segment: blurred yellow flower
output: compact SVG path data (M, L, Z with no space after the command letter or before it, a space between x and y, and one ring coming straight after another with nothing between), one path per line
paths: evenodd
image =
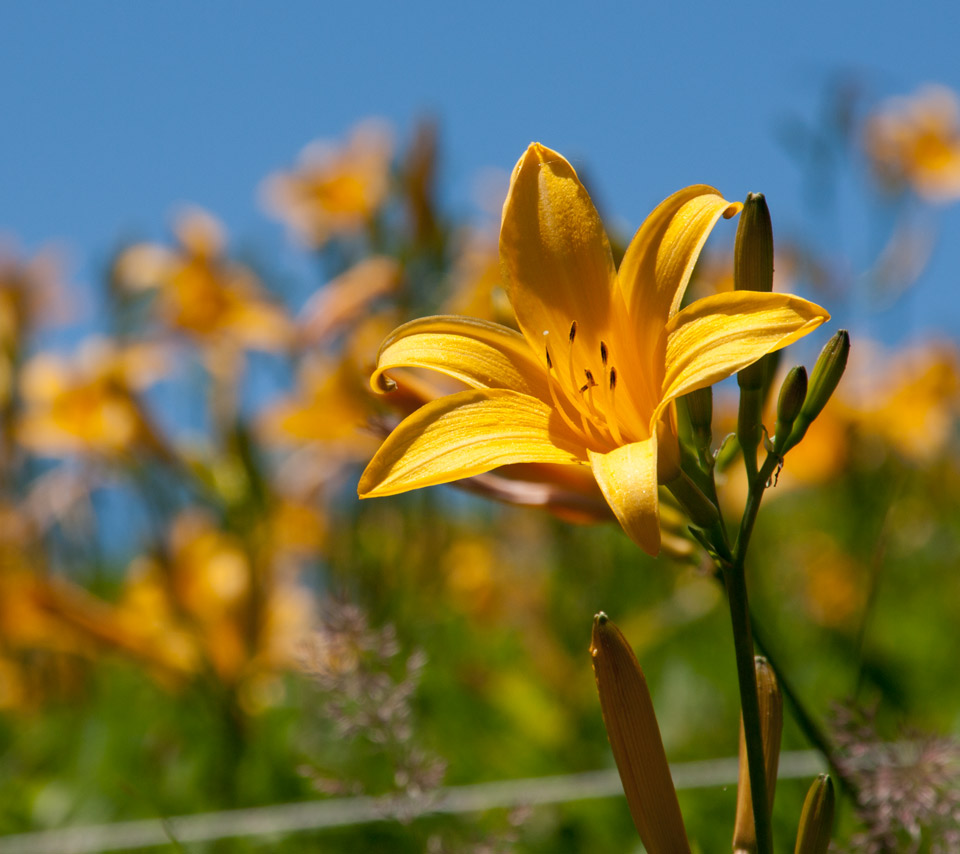
M498 242L496 237L469 230L461 237L451 277L452 294L445 307L446 313L489 320L509 326L514 326L516 322L501 274Z
M960 198L960 102L954 92L942 86L928 86L910 97L892 98L865 122L863 138L864 147L879 180L896 189L906 186L928 201L945 202Z
M861 434L878 438L914 463L929 463L941 456L949 442L954 438L960 407L960 354L952 343L932 342L886 355L876 346L865 345L854 364L853 376L842 399L847 416Z
M360 384L359 368L349 357L338 360L318 356L304 361L298 380L298 389L295 396L280 401L271 406L260 419L261 434L268 441L275 444L298 445L315 442L336 444L339 453L353 449L356 454L371 449L372 438L368 432L361 432L373 412L372 401L364 385Z
M357 233L368 224L386 198L390 184L390 167L393 147L390 132L381 122L370 120L356 127L348 141L341 147L319 141L311 144L301 153L297 167L292 172L276 173L267 178L263 186L263 198L267 209L285 223L308 247L320 247L335 235Z
M198 509L181 513L170 530L168 562L152 557L139 557L132 563L124 596L118 610L123 624L138 627L165 659L195 673L206 663L225 684L236 684L260 673L292 668L297 664L298 647L313 625L313 600L297 580L296 567L275 565L269 548L257 566L240 538L217 527L211 517Z
M301 343L312 345L328 343L333 335L354 323L369 312L371 304L394 292L399 282L401 273L399 264L393 259L383 256L373 256L358 263L325 285L310 298L302 310L298 319Z
M74 357L69 358L47 353L38 354L27 363L21 377L21 390L25 406L17 427L17 438L22 445L37 453L55 456L86 452L106 454L118 454L132 451L135 446L164 454L164 445L151 424L136 394L162 376L168 368L167 352L155 344L141 344L122 347L107 339L93 338L86 341Z
M190 209L175 220L174 231L179 245L172 249L160 245L144 243L129 247L116 258L113 277L120 286L132 292L150 289L157 289L157 315L164 325L188 336L201 344L216 344L264 350L280 350L292 343L293 326L282 307L268 300L254 273L247 268L231 261L224 254L225 237L220 223L204 210Z
M384 342L372 383L383 391L391 388L387 370L418 366L450 375L473 387L429 403L400 423L374 457L358 484L361 497L387 495L473 476L513 462L589 465L607 501L626 532L651 555L661 548L657 484L680 476L674 400L681 395L712 384L812 331L829 316L819 306L789 295L740 291L708 297L677 310L701 247L720 216L734 216L740 208L703 184L682 190L661 203L636 233L617 272L600 218L571 165L560 154L533 143L516 166L503 212L499 254L521 333L490 322L451 316L422 319L402 326Z
M12 249L0 243L0 348L7 353L17 346L17 342L35 325L53 320L63 320L65 299L60 282L60 262L55 252L49 250L41 252L27 260L20 259Z

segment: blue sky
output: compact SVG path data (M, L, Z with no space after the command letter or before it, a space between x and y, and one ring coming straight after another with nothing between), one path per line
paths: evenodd
M824 220L805 201L800 171L782 143L792 118L816 119L822 87L835 72L854 69L877 95L907 93L932 80L960 89L956 44L960 16L955 3L715 3L695 5L591 2L546 4L484 3L287 2L6 2L0 16L0 228L31 251L52 240L69 249L75 286L90 285L102 260L124 234L161 236L179 203L198 202L222 218L236 238L282 253L283 233L259 208L256 186L268 172L290 164L304 144L317 137L341 137L358 119L375 114L394 122L401 139L417 117L430 112L442 122L448 202L467 212L476 174L486 167L510 168L529 141L537 139L567 155L587 175L605 211L632 229L660 198L688 183L711 182L732 199L762 190L770 203L777 233L812 232L861 261L869 255L873 231L855 204ZM908 298L908 309L872 323L890 336L930 328L960 335L960 308L955 283L960 254L960 205L936 213L941 239L925 284Z

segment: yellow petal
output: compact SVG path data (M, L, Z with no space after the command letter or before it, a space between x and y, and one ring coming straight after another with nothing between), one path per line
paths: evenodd
M546 369L540 364L523 336L508 328L490 322L450 316L437 316L411 321L396 329L381 346L377 369L370 380L375 390L383 390L388 387L383 374L393 368L410 367L428 368L458 379L476 388L499 388L510 389L548 401L549 397Z
M495 389L471 389L428 403L404 420L385 441L361 477L358 489L360 497L384 496L473 476L506 464L525 462L563 463L568 464L582 462L584 454L552 408L535 398L512 391Z
M509 296L520 327L543 365L547 345L556 364L565 363L571 323L576 322L581 346L599 362L600 339L609 326L616 276L609 242L597 211L571 165L559 154L538 144L532 144L517 164L504 206L500 238L500 258Z
M596 479L605 498L627 534L647 553L656 556L660 547L660 534L657 483L657 442L655 433L650 439L621 446L606 454L588 451L589 459Z
M829 314L818 305L792 295L738 291L712 295L697 301L674 316L665 329L665 372L660 410L671 400L724 379L769 353L787 346L815 329L829 318Z
M666 199L650 214L634 236L621 263L618 278L642 361L647 371L655 364L655 350L662 328L678 309L694 266L704 243L720 216L730 217L739 211L740 204L727 202L714 188L706 185L695 185L679 191Z

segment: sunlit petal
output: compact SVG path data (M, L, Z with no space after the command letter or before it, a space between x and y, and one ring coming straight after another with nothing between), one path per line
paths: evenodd
M561 346L565 346L573 321L588 353L598 352L600 338L608 328L616 275L609 242L596 209L573 168L561 155L536 143L531 145L515 168L503 212L500 240L500 257L509 296L521 328L541 362L545 363L544 346L551 346L555 360Z
M735 373L768 353L785 347L812 331L829 319L829 314L816 304L791 295L738 291L713 295L697 301L674 316L665 328L665 358L666 366L661 407L679 396L710 385Z
M381 346L377 369L370 381L375 389L382 390L386 387L384 373L393 368L410 367L428 368L449 375L474 387L510 389L545 400L550 400L545 371L522 335L508 328L490 322L450 316L435 316L412 321L396 329Z
M621 446L606 454L588 452L591 465L601 491L626 532L634 541L650 555L656 555L660 548L660 534L657 477L657 441L655 433L650 439Z
M706 185L695 185L677 192L666 199L648 216L631 241L620 267L618 278L627 307L627 315L635 326L632 333L638 345L641 365L657 368L655 348L663 326L678 309L694 266L704 243L720 216L730 217L739 211L740 204L727 202L714 188Z
M425 405L402 422L391 434L369 464L360 480L358 491L361 497L384 496L473 476L505 464L531 462L570 464L583 461L583 453L550 406L535 398L509 390L475 389L457 393Z

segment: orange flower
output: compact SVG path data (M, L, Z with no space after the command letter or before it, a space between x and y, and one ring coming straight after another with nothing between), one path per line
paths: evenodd
M311 143L301 154L298 165L292 172L275 174L268 177L263 186L263 199L269 211L287 224L308 247L320 247L337 234L359 232L370 221L385 199L389 188L392 147L391 135L383 124L371 120L356 127L347 143L339 148L324 142Z
M20 443L34 452L55 456L87 452L106 454L118 454L132 451L136 445L163 453L163 447L136 395L160 377L167 367L166 353L156 345L142 344L121 348L105 339L93 338L86 342L75 357L67 358L44 353L34 357L26 366L21 379L25 410L18 423L17 436Z
M960 104L955 93L943 86L929 86L912 96L891 99L866 121L864 132L864 147L876 173L882 182L895 188L906 186L928 201L945 202L960 198Z
M28 260L20 260L13 251L0 244L0 345L6 352L15 349L26 332L38 323L55 319L63 319L64 298L60 284L60 263L54 252L48 250L40 253Z
M164 325L185 334L202 344L225 344L261 350L280 350L292 341L292 325L282 308L268 300L252 271L224 257L224 234L218 221L202 210L192 209L177 217L174 228L179 245L175 250L153 244L137 244L122 252L115 262L114 274L119 285L131 291L158 289L157 314Z

